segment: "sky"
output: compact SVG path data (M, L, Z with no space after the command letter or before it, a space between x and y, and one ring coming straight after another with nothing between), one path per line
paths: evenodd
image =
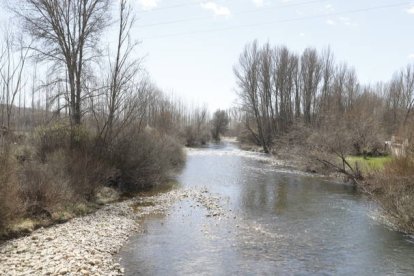
M393 73L414 60L414 1L388 0L260 0L130 0L135 11L137 20L132 31L133 39L141 41L136 53L140 57L144 57L143 64L154 82L165 92L180 98L188 104L196 106L206 104L210 110L230 108L235 103L237 86L232 67L237 64L238 58L246 44L256 39L261 43L269 42L275 46L283 45L300 54L306 47L312 47L322 50L329 46L334 53L337 62L346 62L355 68L361 82L366 84L389 80ZM113 31L108 31L103 40L108 41L114 37ZM0 22L8 21L8 17L4 12L0 12Z
M139 51L141 55L145 56L144 63L153 80L167 93L173 93L188 102L196 104L207 104L211 110L231 107L236 99L236 85L233 69L245 44L256 39L261 43L269 42L274 45L284 45L299 53L307 47L314 47L321 50L329 46L333 51L338 62L346 62L355 68L362 83L372 83L389 80L394 72L414 60L414 2L393 0L334 0L330 1L300 0L223 0L210 1L191 0L135 0L134 7L138 17L133 33L134 37L142 41Z

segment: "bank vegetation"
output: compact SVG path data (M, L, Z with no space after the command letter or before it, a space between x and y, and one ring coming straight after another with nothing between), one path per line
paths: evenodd
M1 31L0 47L0 238L11 237L34 229L38 227L65 221L73 217L91 212L103 204L157 186L166 184L185 161L183 146L199 146L207 143L213 136L217 141L226 127L226 114L211 118L206 106L189 108L183 101L161 91L151 79L139 54L139 43L134 40L131 32L135 22L135 15L128 0L84 0L78 1L20 0L5 8L14 15L12 23ZM110 31L115 34L107 44L102 39L104 33Z
M367 85L360 83L355 69L344 62L337 62L329 47L321 51L309 47L299 54L283 46L275 46L268 43L261 45L256 40L246 46L233 70L237 79L239 104L231 111L232 127L242 143L260 146L263 152L271 153L280 157L297 160L307 170L313 172L335 173L343 175L373 197L394 220L402 231L414 232L414 169L413 165L414 125L414 64L408 65L395 73L390 81ZM387 160L371 169L362 168L369 162L360 162L369 158Z

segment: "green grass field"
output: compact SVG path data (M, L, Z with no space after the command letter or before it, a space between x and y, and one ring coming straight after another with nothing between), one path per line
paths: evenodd
M375 171L379 171L383 170L384 166L386 163L391 161L393 157L389 156L373 157L369 157L365 158L361 156L349 156L348 158L347 156L347 161L353 166L355 166L357 162L361 171L367 173Z

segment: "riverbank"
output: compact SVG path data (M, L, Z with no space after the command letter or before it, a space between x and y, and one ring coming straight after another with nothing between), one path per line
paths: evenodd
M87 216L75 218L63 224L53 226L49 228L40 228L28 236L6 242L0 246L0 275L123 275L124 271L120 265L113 257L133 233L140 229L140 219L149 214L165 212L175 202L185 199L191 199L205 208L210 216L219 216L223 214L219 198L212 196L207 190L174 190L160 194L151 196L141 196L121 202L110 204Z
M336 178L341 177L331 169L323 165L322 163L316 162L310 158L308 158L303 154L306 149L296 146L294 147L287 147L279 148L277 152L269 153L269 157L273 160L271 162L278 166L282 166L288 168L300 171L305 173L316 174L329 177ZM264 153L262 147L256 145L238 142L236 138L229 139L229 141L238 145L244 151L260 153Z
M325 274L329 275L344 274L410 274L414 269L411 256L414 252L410 238L383 225L379 219L377 206L360 193L351 185L343 185L338 181L274 165L269 155L239 150L238 145L225 142L218 144L213 143L200 149L189 149L187 163L178 179L182 189L208 189L209 193L218 195L224 210L224 216L208 216L205 208L200 207L192 200L183 200L173 205L164 214L150 215L143 220L140 232L128 241L117 256L127 275L254 275Z
M310 155L307 154L307 149L301 146L292 145L289 147L281 147L276 151L269 155L273 163L304 172L322 176L346 183L350 183L356 186L361 193L367 196L381 208L382 212L382 222L393 230L402 232L410 235L414 234L413 191L413 173L414 163L410 157L406 158L393 158L386 156L365 159L361 157L350 156L346 158L352 168L359 170L360 176L355 183L351 176L340 172L332 166L328 166L318 161ZM260 147L253 145L245 144L235 141L242 149L252 152L263 152ZM326 153L320 152L319 155L324 156L334 164L336 162L334 156L330 156Z

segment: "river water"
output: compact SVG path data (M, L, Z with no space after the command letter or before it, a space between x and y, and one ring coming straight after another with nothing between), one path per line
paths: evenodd
M128 275L320 275L414 275L414 239L387 227L379 220L379 213L374 204L356 192L353 187L322 178L270 165L268 157L263 154L240 151L235 144L225 143L189 151L186 167L178 178L181 189L204 189L221 196L226 216L209 216L205 208L190 199L176 203L168 213L150 216L143 220L143 231L130 239L119 255Z

